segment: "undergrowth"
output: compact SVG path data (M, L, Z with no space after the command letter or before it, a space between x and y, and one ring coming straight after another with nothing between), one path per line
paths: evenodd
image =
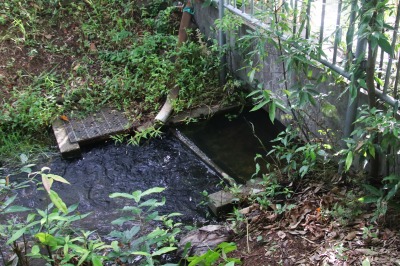
M0 59L4 60L5 74L0 77L1 93L0 118L0 162L7 163L23 151L49 146L48 141L40 141L44 132L48 132L53 121L61 115L72 117L82 117L105 106L111 106L125 111L132 120L138 123L152 119L162 106L170 89L177 86L181 88L179 97L174 104L175 112L198 106L226 102L231 90L220 86L218 82L218 50L215 44L207 45L200 33L192 31L192 40L177 48L177 33L181 13L171 1L155 0L146 3L138 4L134 1L117 1L113 0L83 1L19 1L13 0L0 3L0 26L3 30L0 36ZM16 149L12 153L14 146L23 146Z

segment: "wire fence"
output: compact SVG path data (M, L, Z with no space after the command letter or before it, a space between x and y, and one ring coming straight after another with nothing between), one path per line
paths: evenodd
M219 0L222 7L241 17L255 26L267 29L271 25L268 16L263 15L269 9L284 5L289 7L290 13L286 18L292 20L292 31L307 39L311 38L319 42L325 55L316 60L340 74L346 78L350 78L349 66L352 61L359 55L367 54L367 44L357 32L360 21L358 1L342 0L279 0L224 0ZM376 61L376 70L378 74L375 78L376 82L376 95L382 100L393 106L399 107L398 101L399 97L399 93L400 65L399 61L400 53L398 38L400 7L398 0L389 0L390 4L395 5L394 13L390 13L386 14L385 22L388 26L383 33L387 36L395 54L390 55L380 48L378 48L378 57ZM300 27L303 21L306 16L305 27Z

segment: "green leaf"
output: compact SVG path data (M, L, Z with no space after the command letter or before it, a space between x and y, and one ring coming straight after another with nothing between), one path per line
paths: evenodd
M108 196L111 198L115 198L119 197L131 199L135 199L136 198L132 195L127 193L113 193Z
M252 69L249 73L248 75L249 77L249 82L252 83L253 82L256 71L256 69Z
M378 40L378 44L380 48L391 56L393 56L393 51L392 47L387 38L385 35L381 33L380 38Z
M66 204L63 201L58 195L55 191L51 190L49 192L49 196L51 200L58 210L62 211L65 214L69 213L68 212Z
M36 234L35 236L40 242L41 243L45 245L49 245L51 247L57 247L57 245L62 244L63 244L61 240L59 239L58 239L50 234L41 232L41 233Z
M16 231L6 243L7 245L8 243L8 245L12 243L18 239L27 231L27 227L24 227Z
M31 253L32 255L36 255L40 254L40 249L38 245L34 245L31 249Z
M119 252L120 250L119 246L118 245L118 241L112 241L111 244L111 246L115 252Z
M16 193L15 195L14 195L10 197L3 203L2 202L3 208L5 208L11 204L12 203L13 203L17 195Z
M265 106L268 102L266 101L262 101L259 103L250 110L250 112L256 111L260 109Z
M115 225L119 225L120 226L124 223L133 219L130 217L121 217L117 219L112 221L111 224Z
M276 108L275 101L272 101L270 105L269 106L269 118L272 123L274 123L275 117Z
M93 266L103 266L101 259L97 256L93 255L91 261L92 259L92 262Z
M63 183L70 184L67 180L62 177L58 175L51 174L47 174L47 177L51 178L59 182Z
M383 195L383 192L375 187L367 184L363 184L363 187L370 193L375 196L380 197Z
M21 206L10 206L10 207L5 209L2 213L2 214L13 213L18 212L22 212L31 210L32 209Z
M367 258L362 262L362 266L370 266L371 264L368 258Z
M78 266L84 263L86 259L90 253L91 252L87 250L82 256L78 262Z
M165 190L165 188L161 187L153 187L155 188L151 188L147 190L142 193L141 192L141 197L143 197L147 195L155 193L159 193Z
M152 256L157 256L173 251L177 249L176 247L164 247L152 253Z
M353 160L353 152L349 151L347 155L345 163L345 167L346 171L348 171L352 164Z
M136 251L131 253L132 255L136 255L150 257L151 255L149 253L141 251Z

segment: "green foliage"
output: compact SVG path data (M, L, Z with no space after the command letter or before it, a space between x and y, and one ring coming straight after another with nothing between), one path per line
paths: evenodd
M279 134L276 139L273 140L274 144L268 154L269 158L272 159L273 163L268 163L268 168L274 168L275 170L279 170L280 175L284 174L285 175L292 179L299 177L303 177L312 172L317 171L324 171L325 167L320 167L327 165L330 161L328 151L330 147L317 142L313 143L303 143L298 137L299 134L297 130L289 127L287 129Z
M123 198L132 201L133 204L125 206L122 211L130 214L127 216L122 216L111 223L122 227L125 222L134 222L136 225L129 229L124 231L111 231L110 236L118 239L121 247L107 255L108 259L115 259L117 258L123 262L129 263L133 263L138 255L144 257L145 261L141 261L141 265L154 265L158 263L158 257L163 254L176 250L175 244L177 243L176 236L180 231L180 223L173 222L173 218L182 214L176 213L172 213L164 215L160 215L155 209L165 204L165 197L161 201L154 199L149 199L143 202L141 201L143 197L156 193L162 192L165 188L156 187L143 191L135 191L131 194L125 193L112 193L109 198ZM146 234L143 234L142 229L143 225L153 221L162 222L163 227L158 227Z
M26 0L18 1L12 0L0 3L0 22L6 29L0 37L0 43L11 41L14 46L9 48L21 51L21 56L27 56L32 64L32 74L21 69L23 60L13 56L7 62L7 73L15 73L15 77L6 75L0 81L6 96L0 100L0 157L12 159L21 153L29 151L36 152L38 147L42 149L48 143L38 143L33 140L40 139L59 115L82 116L106 106L114 106L127 112L134 121L142 122L151 119L165 101L168 93L174 87L180 87L179 98L173 103L176 112L204 104L209 105L224 102L235 93L233 86L222 87L218 84L219 54L218 48L216 44L207 45L198 31L192 35L198 39L177 47L177 33L180 14L175 7L167 7L170 3L164 0L156 0L137 5L136 1L117 1L113 0L97 1L38 1L34 3ZM26 148L13 153L12 146L18 146L19 142Z
M387 212L389 207L398 208L399 203L400 203L399 199L396 195L400 185L400 176L395 174L390 174L392 175L387 176L382 179L382 187L378 188L374 186L368 184L364 184L363 186L365 190L366 195L358 199L360 202L366 204L374 204L375 208L374 215L371 220L375 221L385 216Z
M162 192L165 188L156 187L143 191L135 191L131 193L113 193L109 197L126 199L133 202L123 207L122 212L128 212L129 216L123 216L111 223L117 226L121 226L122 231L113 230L109 236L116 239L107 245L94 231L83 231L75 227L73 223L86 217L91 214L81 214L77 212L78 204L67 206L51 187L54 182L69 183L63 177L49 173L50 169L46 167L35 173L29 170L32 165L23 166L20 171L30 172L27 182L18 183L10 182L10 176L0 179L0 215L4 217L0 226L0 240L5 242L17 256L14 262L23 265L29 265L28 257L45 259L51 265L88 265L99 266L117 259L121 261L137 264L137 256L142 256L146 259L139 261L143 265L158 265L159 256L173 251L177 249L175 245L177 241L176 236L180 231L181 224L175 222L174 218L182 214L172 213L160 215L155 209L165 204L165 197L161 201L153 198L143 201L144 197ZM14 205L14 201L17 197L15 190L23 188L35 181L37 177L41 178L41 183L51 202L44 210L37 209L33 211L26 207ZM28 212L25 220L21 220L16 216L9 215L20 212ZM143 231L143 227L150 224L159 226L150 231ZM23 249L28 250L28 241L35 239L30 253L26 253ZM123 225L127 222L136 224L131 228L127 229ZM46 248L47 252L43 253L42 247ZM4 253L2 246L0 251Z
M205 254L198 256L189 257L188 259L189 263L189 266L204 266L219 265L232 266L236 264L241 264L240 260L236 258L228 258L227 254L237 249L236 245L233 243L230 243L224 242L220 244L213 250L208 250ZM215 264L221 259L222 263Z
M395 161L395 157L400 148L399 128L400 124L396 118L389 112L386 112L373 108L369 110L367 106L363 106L360 111L358 119L355 122L356 127L352 134L352 139L346 140L348 148L341 151L340 153L346 157L345 162L345 170L347 171L353 163L354 158L358 156L362 165L366 165L369 159L375 158L377 154L385 157L389 162L394 163ZM379 138L379 142L375 141Z

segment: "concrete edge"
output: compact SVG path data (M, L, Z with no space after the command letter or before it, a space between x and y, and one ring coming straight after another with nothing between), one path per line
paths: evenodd
M52 127L53 131L57 141L60 152L63 158L67 158L65 159L80 157L81 155L81 151L80 146L78 143L74 142L74 143L69 140L66 130L64 127L63 122L59 119L57 119L53 122Z

